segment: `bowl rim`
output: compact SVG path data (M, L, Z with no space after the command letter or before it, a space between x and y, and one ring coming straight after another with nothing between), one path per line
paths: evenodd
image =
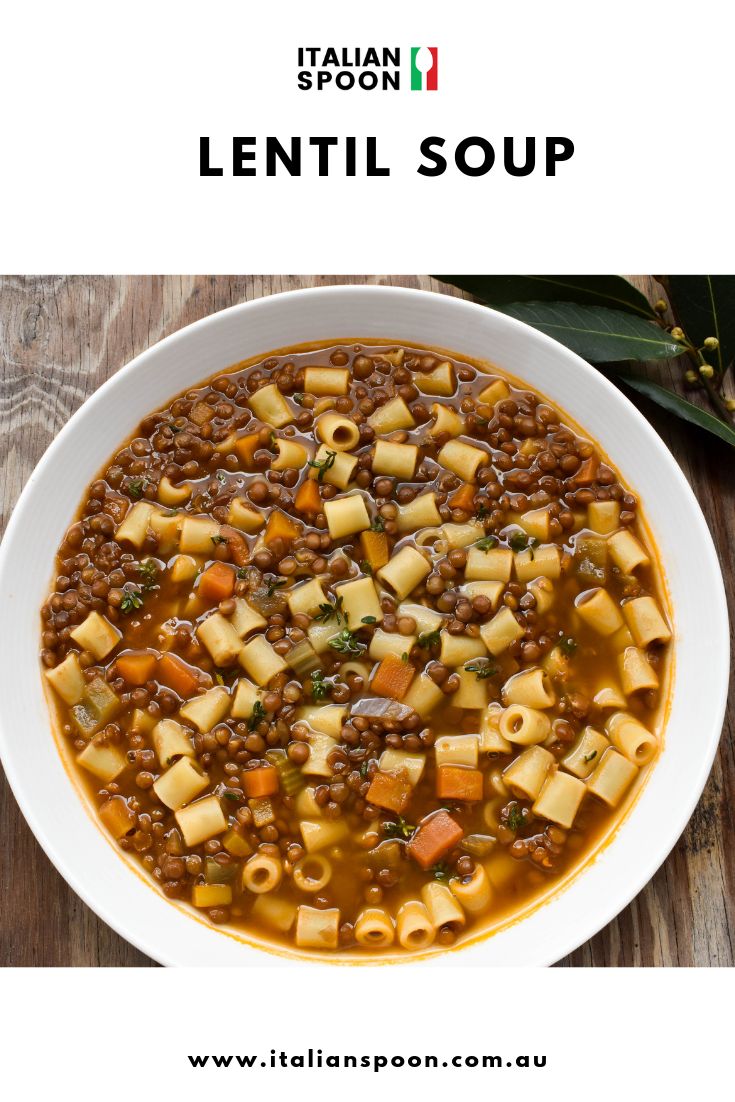
M511 334L528 335L583 374L594 377L598 386L626 405L651 447L665 463L680 495L687 499L705 559L699 565L712 587L712 594L722 614L712 626L710 658L720 696L712 700L708 742L688 787L689 796L667 820L668 827L624 887L615 892L613 904L602 905L575 923L568 936L557 935L535 953L528 963L535 966L551 965L582 945L614 919L646 885L668 857L687 824L704 790L720 740L729 690L730 633L724 583L715 547L697 498L669 449L632 402L588 363L554 339L505 314L469 300L439 292L372 284L341 284L286 291L239 303L194 321L147 347L112 375L88 397L53 438L27 480L11 514L0 548L0 598L5 591L5 575L37 486L83 420L133 374L143 371L151 360L202 332L240 315L282 304L287 310L293 301L328 297L336 302L363 295L419 302L436 299L470 318L491 313ZM168 953L160 941L150 940L145 930L135 928L134 916L113 911L95 894L93 881L80 878L64 851L50 835L14 763L13 746L5 720L3 699L0 693L0 757L9 786L33 834L58 872L91 910L123 938L158 963L175 966L188 963ZM479 937L453 950L428 957L410 957L389 962L408 964L458 964L457 954L471 956L472 949L494 940L525 922L573 888L597 860L584 862L565 885L526 915L493 934ZM252 941L233 939L245 949L258 949L263 963L320 964L325 960L288 953L282 960ZM363 960L341 959L332 963L367 965L381 963L379 959ZM146 883L146 887L173 913L179 911ZM633 807L625 813L621 826L632 817ZM614 836L605 849L615 847Z

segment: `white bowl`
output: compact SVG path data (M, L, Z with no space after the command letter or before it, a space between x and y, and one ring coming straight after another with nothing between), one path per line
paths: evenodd
M721 733L728 684L729 636L723 582L713 545L700 509L682 473L661 440L632 404L597 371L559 344L514 319L456 298L389 287L344 286L284 293L231 308L189 326L144 352L99 389L59 433L34 471L14 511L0 553L0 603L4 619L0 636L0 751L9 782L36 837L65 879L94 911L127 940L161 963L187 965L294 964L297 958L272 954L206 924L161 896L119 856L92 817L65 770L51 732L38 661L40 608L53 572L54 553L79 504L84 488L143 417L178 393L241 360L303 342L375 337L415 343L494 363L553 400L599 443L639 496L661 554L675 617L675 681L663 753L642 793L610 844L561 892L510 927L455 951L428 958L426 964L512 965L553 963L594 935L640 891L666 857L688 821L705 784Z

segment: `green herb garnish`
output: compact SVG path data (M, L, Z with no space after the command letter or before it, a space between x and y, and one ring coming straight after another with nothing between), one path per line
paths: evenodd
M362 653L367 649L365 644L360 642L355 636L353 632L348 629L343 629L340 633L333 638L329 640L329 646L333 649L341 653L351 655L358 655Z
M377 617L369 615L361 618L361 623L369 625L369 624L373 624L377 622Z
M499 542L498 538L492 534L487 536L483 537L476 541L475 546L481 551L486 552L497 547Z
M316 622L322 623L326 623L333 618L336 618L337 624L341 624L343 616L342 607L343 599L341 596L337 596L334 602L325 602L319 604L319 612L313 617Z
M369 765L369 760L364 760L361 765L359 772L361 777L363 778L367 777Z
M379 532L385 532L385 526L383 518L379 515L377 515L372 519L370 527L372 531Z
M287 579L281 578L274 578L273 580L267 583L267 596L272 597L277 590L283 588L287 583Z
M324 674L322 670L316 670L311 675L311 695L314 701L319 701L325 699L330 688L329 684L324 682Z
M148 591L154 588L157 584L158 572L158 568L154 559L148 559L143 562L138 563L136 569L142 580L143 589Z
M449 879L449 868L445 862L439 862L429 869L434 879L438 881L445 881Z
M224 798L234 801L238 801L242 799L242 794L238 793L233 790L225 790L222 794Z
M403 652L401 655L401 661L405 663L408 663L409 657L408 652Z
M147 481L145 478L136 478L130 480L127 485L127 491L129 496L134 500L138 500L142 497Z
M386 834L393 837L401 837L405 839L409 839L415 830L415 826L407 822L400 814L395 822L390 820L383 822L383 829Z
M225 536L219 535L215 535L210 537L212 544L216 546L228 542Z
M496 666L487 659L478 659L467 663L464 667L465 671L475 673L478 680L484 680L497 674L498 670Z
M265 717L266 713L262 703L260 700L256 700L253 706L253 710L248 723L249 730L254 730Z
M336 459L336 451L327 450L324 458L320 460L314 459L308 460L308 465L318 471L317 477L317 481L321 483L326 472L333 467Z
M583 762L588 763L592 761L597 755L597 751L595 750L588 754L583 757Z
M362 572L363 573L371 577L373 573L373 568L367 560L362 560L359 565Z
M436 629L431 631L419 634L417 641L419 648L430 649L441 644L440 630Z
M490 517L491 511L485 503L481 503L477 511L476 515L476 519L482 522Z
M559 641L559 647L563 654L569 657L573 656L579 646L572 636L562 636Z
M304 397L305 396L303 392L295 392L292 396L293 401L298 405L302 405Z
M144 598L141 591L125 590L120 606L120 612L127 614L142 607L144 603Z
M525 821L522 809L518 804L514 804L510 809L508 816L507 823L508 828L513 831L516 832L523 826Z
M533 559L533 551L534 547L538 546L539 541L534 537L529 537L526 532L518 531L512 534L508 540L509 546L513 551L519 553L525 550L531 550L531 556Z

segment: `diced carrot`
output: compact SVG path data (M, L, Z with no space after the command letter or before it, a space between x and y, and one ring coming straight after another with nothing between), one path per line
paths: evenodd
M249 467L253 464L254 454L258 447L259 437L259 433L252 433L239 438L234 445L234 450L245 467Z
M480 801L483 796L483 774L478 770L462 766L442 765L437 768L436 787L437 798L467 801Z
M449 497L448 503L452 508L472 512L474 508L474 498L477 491L477 487L469 483L465 483Z
M113 796L102 804L99 810L99 817L115 839L119 839L129 832L136 825L136 815L128 806L126 800L121 796Z
M275 794L279 788L278 772L273 766L264 766L250 770L246 770L241 776L246 796L252 799L264 797Z
M405 779L386 773L379 772L374 775L366 797L368 802L378 807L400 814L404 811L410 800L412 793L412 787Z
M158 660L157 656L153 653L147 652L121 654L115 662L115 672L131 686L142 686L154 677Z
M423 819L409 841L407 847L409 854L425 871L435 864L463 838L463 829L444 809L431 814Z
M199 686L199 680L191 667L176 655L168 653L159 658L157 672L158 680L178 694L181 698L188 698L196 692Z
M415 669L409 662L394 654L388 654L381 661L371 681L371 690L376 695L393 698L400 701L405 695L415 674Z
M306 514L316 514L322 511L323 505L318 483L314 480L306 479L299 488L294 499L294 508L299 512Z
M361 533L360 538L361 547L365 558L374 572L388 563L390 555L387 535L383 532L368 530Z
M199 580L198 595L205 600L217 603L231 597L234 591L236 578L234 569L221 562L215 562L202 573Z
M299 534L299 526L284 513L279 511L273 511L269 516L264 535L264 543L268 546L278 539L281 539L287 542L294 540Z
M573 476L572 481L579 486L587 486L593 483L596 479L599 466L599 460L594 454L583 461L577 471Z

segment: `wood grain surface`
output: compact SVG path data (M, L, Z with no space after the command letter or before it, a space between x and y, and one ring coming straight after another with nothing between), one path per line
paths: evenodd
M239 302L298 287L342 283L382 283L455 292L424 276L253 276L49 277L0 277L0 532L4 527L21 490L41 454L78 406L122 365L155 342L192 321ZM732 694L719 753L702 799L672 854L640 895L605 929L561 963L574 966L733 966L735 957L735 705ZM99 920L75 895L48 861L25 823L4 779L0 776L0 966L138 966L152 963ZM701 503L723 563L730 610L735 610L735 465L731 449L697 429L683 426L641 398L634 397L675 455ZM680 367L662 362L651 373L669 383L680 380ZM655 298L660 295L648 276L634 281Z

